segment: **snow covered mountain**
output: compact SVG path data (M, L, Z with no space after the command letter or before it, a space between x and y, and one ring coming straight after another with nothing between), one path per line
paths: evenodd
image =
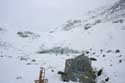
M102 69L103 69L102 75L97 77L97 83L124 83L125 81L124 76L125 78L125 66L124 68L125 60L125 44L124 46L125 39L124 34L125 36L125 0L121 0L107 7L103 7L98 9L94 11L89 12L84 16L77 19L72 19L68 21L61 26L47 32L43 32L26 29L17 29L6 27L1 27L0 30L0 82L3 83L34 83L34 80L38 79L39 69L42 66L46 68L46 77L49 81L49 83L64 83L64 82L60 80L60 76L56 73L60 70L64 70L65 61L67 58L71 58L76 56L84 52L88 57L96 58L97 60L98 61L93 61L92 64L93 68L97 70ZM64 49L65 53L60 52ZM109 80L108 81L105 79L109 78ZM68 83L72 83L74 82L70 82Z

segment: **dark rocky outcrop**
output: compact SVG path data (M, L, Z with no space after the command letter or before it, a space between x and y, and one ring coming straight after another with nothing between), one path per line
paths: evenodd
M101 69L97 72L97 76L101 76L103 69Z
M37 53L40 54L52 53L57 55L58 54L76 54L81 53L79 51L66 47L54 47L52 48L38 51Z
M41 36L37 34L29 31L20 31L16 33L18 34L17 35L22 38L26 38L31 37L33 39L35 39Z

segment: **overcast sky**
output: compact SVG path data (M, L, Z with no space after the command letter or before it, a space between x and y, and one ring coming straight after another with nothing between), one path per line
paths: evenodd
M50 28L52 28L58 26L62 24L67 20L73 18L81 16L86 12L93 9L103 6L107 4L111 3L112 0L0 0L0 26L4 27L4 26L12 28L13 27L20 27L26 28L30 27L35 28L41 28L41 30L45 31Z

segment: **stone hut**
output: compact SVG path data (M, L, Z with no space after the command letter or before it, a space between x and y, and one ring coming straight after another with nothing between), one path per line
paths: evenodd
M70 80L75 82L88 83L95 83L95 79L96 77L91 66L91 62L89 58L86 56L85 57L83 53L82 55L80 55L73 59L67 59L65 63L65 67L64 71L62 75L62 80L65 81L70 81Z

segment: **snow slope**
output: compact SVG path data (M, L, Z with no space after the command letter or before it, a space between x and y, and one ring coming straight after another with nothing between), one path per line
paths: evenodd
M98 77L97 78L97 83L104 83L106 78L109 77L109 81L106 83L124 83L125 81L124 76L125 78L125 66L124 68L125 62L125 44L124 46L125 39L124 34L125 36L125 0L120 0L111 6L97 11L88 16L83 16L83 18L73 19L75 20L70 20L61 26L56 29L48 31L49 32L43 32L26 29L17 29L5 27L1 27L0 30L0 83L34 83L34 80L38 79L39 72L39 68L42 66L45 67L46 71L46 77L49 81L49 83L64 83L64 82L60 80L60 75L57 74L58 71L63 71L66 59L74 57L78 55L73 53L63 54L50 53L42 54L37 53L37 51L42 50L50 49L54 47L68 47L74 50L77 50L82 53L83 52L87 55L85 56L93 57L97 59L97 61L93 61L92 64L93 68L97 70L102 69L103 69L102 75ZM22 37L17 34L19 32L28 32L33 32L26 37ZM70 82L68 83L72 83L74 82Z

